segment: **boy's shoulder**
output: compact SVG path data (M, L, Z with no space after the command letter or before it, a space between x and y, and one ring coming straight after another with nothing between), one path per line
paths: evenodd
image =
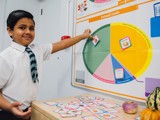
M11 50L9 46L8 48L6 48L2 51L0 52L0 56L5 55L3 54L8 54Z
M8 48L7 48L0 52L0 59L3 61L10 61L11 60L11 56L15 56L14 55L11 49L10 48L9 46Z
M42 50L42 51L46 49L50 49L52 45L53 44L31 44L28 46L32 49L37 50Z

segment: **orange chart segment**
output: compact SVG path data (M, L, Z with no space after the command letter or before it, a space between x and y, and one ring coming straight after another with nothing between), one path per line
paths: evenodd
M136 77L140 76L146 69L148 66L151 60L152 53L151 52L151 45L149 40L147 36L139 29L137 27L130 24L122 23L112 23L110 26L110 31L111 31L110 35L111 39L110 44L110 51L113 56L124 66L129 70L131 74L132 74Z

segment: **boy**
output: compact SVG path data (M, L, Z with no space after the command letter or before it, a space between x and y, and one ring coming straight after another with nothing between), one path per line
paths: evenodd
M72 38L55 43L51 44L39 45L31 44L34 39L35 35L35 23L32 14L26 11L22 10L16 10L12 12L8 15L7 22L7 30L9 35L12 39L12 41L11 46L6 49L0 53L0 64L1 68L0 73L0 110L1 108L0 115L0 120L16 120L29 119L31 114L31 110L30 106L32 101L36 99L38 88L39 81L41 80L42 62L48 58L50 54L52 54L56 52L69 47L81 41L82 40L90 37L90 30L86 29L83 34L80 35Z

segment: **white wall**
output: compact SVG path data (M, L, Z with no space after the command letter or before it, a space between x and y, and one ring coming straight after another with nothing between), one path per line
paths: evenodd
M0 52L4 49L9 45L11 40L6 31L6 19L9 13L13 10L18 9L22 9L26 10L30 12L34 15L36 24L36 37L35 41L38 43L51 43L56 42L60 40L61 36L67 34L72 35L73 21L73 15L72 8L74 5L72 4L74 0L71 0L71 10L69 22L67 20L67 4L68 0L0 0L1 15L0 18ZM56 98L58 97L73 96L85 93L94 93L99 95L106 96L106 94L100 94L100 93L84 89L75 87L71 85L71 81L72 75L71 71L72 67L72 47L67 49L66 49L52 55L50 60L45 62L44 63L43 75L43 79L40 84L40 91L38 96L38 100ZM43 13L41 16L41 9L43 9ZM68 26L68 22L69 24L69 29L65 27Z
M3 44L2 45L4 36L5 22L5 18L4 20L6 12L5 9L6 4L6 0L0 0L0 9L1 7L0 15L1 13L0 18L0 51L2 50L2 46Z
M40 93L38 98L41 99L48 99L57 97L61 97L75 95L76 95L88 92L82 89L73 87L71 84L71 70L72 62L71 64L72 51L72 47L65 50L63 50L57 53L53 54L50 60L45 62L44 64L43 77L43 81L41 81L40 88ZM41 23L40 21L41 27L41 43L51 43L59 41L62 35L66 35L69 31L69 35L73 35L71 30L67 31L66 26L68 26L67 17L67 1L69 0L44 0L41 4L41 9L43 9L43 13L41 17ZM73 23L72 18L72 16L70 16L70 22L68 23ZM69 29L72 29L72 24Z

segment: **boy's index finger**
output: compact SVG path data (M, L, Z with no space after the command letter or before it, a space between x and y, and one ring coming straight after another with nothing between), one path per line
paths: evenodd
M93 40L94 39L93 36L89 36L89 39Z

